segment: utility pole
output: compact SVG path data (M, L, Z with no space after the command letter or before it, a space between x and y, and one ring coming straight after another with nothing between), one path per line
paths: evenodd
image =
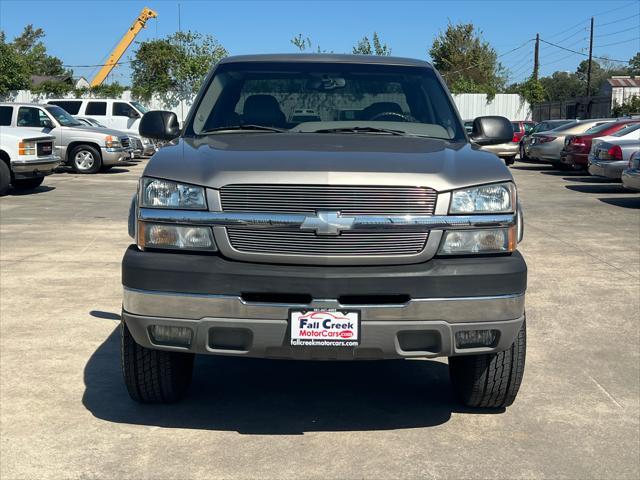
M533 78L536 82L538 80L539 72L539 43L540 39L539 37L539 33L537 33L536 36L535 44L534 57Z
M590 30L590 36L589 55L588 62L587 79L586 96L589 97L590 95L591 78L592 62L593 39L594 27L594 19L595 18L591 17Z

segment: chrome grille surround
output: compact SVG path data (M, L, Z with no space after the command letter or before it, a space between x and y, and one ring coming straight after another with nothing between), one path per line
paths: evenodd
M312 214L320 210L339 211L343 216L356 215L433 215L437 198L437 192L431 188L418 187L345 186L341 185L283 185L231 184L220 188L220 197L222 210L228 212L260 212Z

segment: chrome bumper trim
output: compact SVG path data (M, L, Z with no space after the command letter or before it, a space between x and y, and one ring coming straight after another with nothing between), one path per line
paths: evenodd
M289 309L294 308L306 309L315 308L359 309L363 321L406 320L424 321L429 320L441 320L449 323L511 320L521 317L524 313L525 294L471 297L432 298L412 299L406 303L393 305L383 304L341 305L336 299L318 299L309 304L287 304L244 302L240 296L195 294L151 291L124 288L123 307L125 311L136 315L197 320L210 317L222 318L273 320L287 320Z
M196 225L247 227L254 228L285 228L300 229L308 216L301 214L260 213L243 212L241 213L140 208L138 212L138 219L142 221ZM507 227L516 223L516 215L512 213L507 214L471 215L387 216L365 215L354 216L350 230L379 230L388 229L396 231L403 229L425 231L437 229L459 229L493 227Z

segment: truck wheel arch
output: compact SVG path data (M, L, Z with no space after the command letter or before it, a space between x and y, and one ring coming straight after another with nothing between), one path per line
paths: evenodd
M70 156L72 151L77 147L83 145L90 146L96 149L96 150L101 157L101 146L94 142L89 141L85 141L79 140L81 141L73 141L68 144L66 151L66 162L69 162L71 160Z

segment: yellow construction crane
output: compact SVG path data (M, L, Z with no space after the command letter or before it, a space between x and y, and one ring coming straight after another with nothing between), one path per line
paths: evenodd
M91 82L91 87L95 87L101 85L106 78L116 65L124 53L133 41L140 31L144 28L146 23L149 19L157 17L157 13L152 9L145 7L115 48L111 53L107 61L98 72Z

